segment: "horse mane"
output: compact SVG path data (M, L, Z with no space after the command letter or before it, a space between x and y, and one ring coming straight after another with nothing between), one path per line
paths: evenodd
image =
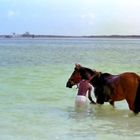
M82 67L80 68L87 71L92 75L95 71L89 68L85 67Z
M85 74L86 72L89 73L92 76L92 75L95 75L94 80L96 82L97 81L98 84L100 83L100 84L106 83L106 78L110 77L111 76L113 75L109 73L103 73L86 67L80 67L79 71L80 70L80 73ZM92 77L91 77L91 81L93 81ZM95 74L96 74L96 75Z

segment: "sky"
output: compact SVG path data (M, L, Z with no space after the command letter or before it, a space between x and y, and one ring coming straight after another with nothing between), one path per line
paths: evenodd
M113 34L122 35L140 35L140 0L0 0L0 34L13 34L11 33L21 34L26 32L30 32L32 34L36 34L59 35L115 35Z

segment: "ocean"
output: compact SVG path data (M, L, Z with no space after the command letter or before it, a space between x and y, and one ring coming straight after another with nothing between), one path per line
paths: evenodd
M5 39L0 38L0 43L0 139L3 140L86 140L133 140L131 139L140 140L140 115L135 116L128 108L126 101L115 102L115 108L113 108L107 103L101 106L88 104L87 108L83 110L76 110L74 104L77 91L76 87L71 88L73 89L66 88L66 83L74 69L76 62L84 66L103 72L108 72L114 74L119 74L128 71L135 72L140 74L140 39L129 39L89 38L45 38L36 39L38 38L29 39L19 38ZM94 94L92 95L95 100Z

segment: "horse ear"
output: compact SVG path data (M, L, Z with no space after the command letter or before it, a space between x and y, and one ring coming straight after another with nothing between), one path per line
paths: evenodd
M81 67L81 65L79 64L75 64L75 68L78 69L82 68Z

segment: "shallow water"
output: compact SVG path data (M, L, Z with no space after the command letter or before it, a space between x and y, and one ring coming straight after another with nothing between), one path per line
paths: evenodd
M80 63L85 66L105 72L109 72L114 74L118 74L125 71L132 71L140 74L140 39L65 39L48 39L0 39L0 107L0 139L5 140L44 140L48 139L57 140L85 140L83 139L92 140L106 140L115 139L113 140L124 139L129 140L133 139L137 140L140 139L140 115L135 116L128 108L126 101L116 102L116 108L112 108L107 102L104 106L97 105L91 105L89 104L87 108L82 110L75 110L74 103L77 88L69 89L65 87L66 82L71 74L75 63Z

